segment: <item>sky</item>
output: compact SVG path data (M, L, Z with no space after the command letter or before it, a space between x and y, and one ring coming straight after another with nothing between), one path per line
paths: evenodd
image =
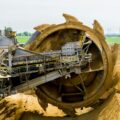
M104 29L106 33L109 33L114 32L119 33L120 31L120 0L0 0L0 29L4 29L5 26L8 26L14 28L12 29L18 32L27 31L32 32L34 31L33 27L45 23L53 24L54 23L60 23L64 22L64 18L62 16L63 13L67 13L77 17L77 18L85 24L89 26L92 26L94 19L98 20L100 22Z

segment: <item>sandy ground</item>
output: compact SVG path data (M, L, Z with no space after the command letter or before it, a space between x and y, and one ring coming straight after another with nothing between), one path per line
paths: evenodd
M57 120L55 119L60 120L89 120L120 120L120 94L116 93L114 93L102 104L94 110L92 110L91 112L91 108L86 108L81 111L80 109L76 111L78 112L77 113L82 115L72 118L66 117L62 117L66 115L65 114L61 109L60 111L57 107L50 105L52 104L48 104L48 107L46 111L44 111L38 103L37 98L33 90L31 90L24 94L18 94L7 97L4 99L0 101L0 120ZM117 59L116 66L115 64L114 74L117 74L119 77L120 79L120 45L119 47ZM120 90L120 82L118 82L117 86L116 84L116 89ZM82 114L86 111L90 111L86 114ZM53 116L54 117L49 117L49 116ZM47 117L42 117L45 116Z

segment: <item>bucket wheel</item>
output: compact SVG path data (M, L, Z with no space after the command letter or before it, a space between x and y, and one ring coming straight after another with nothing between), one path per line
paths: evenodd
M81 108L85 107L90 106L98 100L99 100L102 95L108 90L113 81L112 80L112 75L113 67L111 51L110 51L109 47L105 41L104 34L102 28L98 22L94 20L94 24L93 29L88 27L84 25L80 22L74 17L66 14L64 14L66 21L65 23L56 25L50 25L46 24L39 26L35 28L37 32L34 35L25 47L27 49L33 51L40 52L52 50L57 50L61 49L61 46L68 42L74 42L79 41L81 48L83 52L84 53L88 53L92 55L91 60L86 62L82 63L82 58L80 59L82 64L79 68L81 72L79 74L71 73L69 77L67 79L64 77L59 78L51 82L46 83L41 85L37 87L36 93L39 99L41 105L42 103L44 107L47 107L47 103L50 103L56 106L57 106L68 114L71 115L75 112L75 108Z

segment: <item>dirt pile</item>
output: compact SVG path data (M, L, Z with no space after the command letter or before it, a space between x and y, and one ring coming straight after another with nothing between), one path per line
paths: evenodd
M60 110L56 107L49 104L48 103L48 107L45 112L39 104L36 96L37 95L31 94L33 95L28 95L21 93L17 93L19 94L8 96L10 97L7 97L4 99L0 101L0 120L19 120L21 116L24 112L29 112L41 114L45 116L64 116L65 114Z

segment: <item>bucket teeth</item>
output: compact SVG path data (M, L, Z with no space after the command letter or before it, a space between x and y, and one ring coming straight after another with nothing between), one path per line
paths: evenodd
M73 108L67 108L69 109L62 108L63 112L64 112L68 115L66 116L75 117L76 116L75 111L75 109Z
M98 32L102 35L104 36L104 31L102 27L98 21L96 20L94 20L93 29Z
M65 18L66 22L78 22L78 19L75 17L64 13L63 16Z

